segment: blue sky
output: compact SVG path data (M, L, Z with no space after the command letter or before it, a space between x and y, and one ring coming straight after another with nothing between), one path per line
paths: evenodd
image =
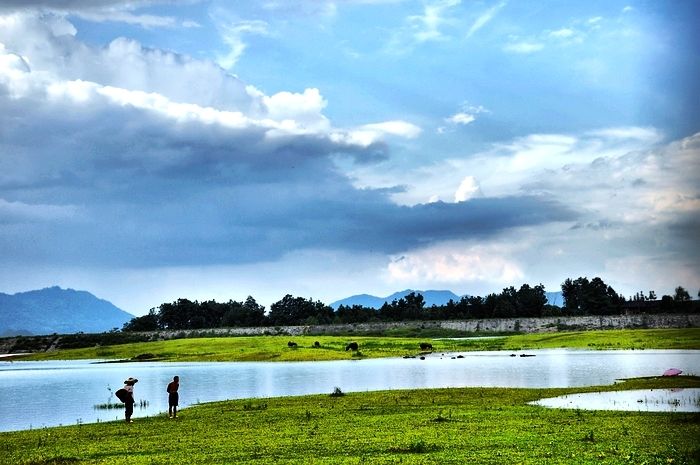
M700 96L694 81L700 73L697 2L392 0L226 1L11 0L0 3L0 291L15 292L53 285L89 290L136 314L175 298L241 300L250 294L267 306L288 293L330 302L359 292L386 295L400 289L446 289L480 296L513 285L542 283L552 292L568 277L599 276L625 295L653 290L660 296L681 284L695 294L700 283L699 223Z

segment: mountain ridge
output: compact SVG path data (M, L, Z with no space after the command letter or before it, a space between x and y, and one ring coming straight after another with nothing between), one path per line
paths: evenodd
M92 333L108 331L114 328L119 328L135 316L117 307L107 300L99 298L86 291L70 289L63 289L57 286L11 294L0 293L0 336L38 334L67 334L79 332Z
M469 297L468 293L460 296L449 290L428 290L424 291L418 290L408 289L396 292L385 297L380 297L368 294L359 294L340 299L329 304L332 308L336 310L342 305L348 306L359 305L370 308L379 309L385 302L389 303L404 297L412 292L423 295L426 308L436 304L438 306L447 304L451 298L455 303L463 297ZM552 305L563 306L563 301L562 293L559 290L555 292L545 292L548 304Z

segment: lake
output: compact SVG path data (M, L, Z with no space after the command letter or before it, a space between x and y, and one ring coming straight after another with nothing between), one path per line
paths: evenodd
M510 352L467 352L460 354L431 354L425 360L399 358L316 362L200 362L177 363L157 362L122 363L98 363L94 361L0 362L0 431L6 431L120 419L124 416L122 410L95 410L94 405L117 401L111 393L122 387L124 379L136 376L135 399L148 401L148 408L134 410L134 418L154 415L167 411L166 384L177 374L181 380L180 407L217 400L331 393L336 386L345 392L421 388L460 387L569 387L612 384L616 379L660 375L668 368L678 368L687 374L700 374L700 350L632 350L598 351L556 349L525 351L530 357L511 356Z

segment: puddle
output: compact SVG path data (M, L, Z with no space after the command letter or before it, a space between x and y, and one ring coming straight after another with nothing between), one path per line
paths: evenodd
M695 388L683 389L671 389L631 390L624 391L581 393L543 399L529 403L550 408L594 410L634 411L647 412L700 412L700 389Z

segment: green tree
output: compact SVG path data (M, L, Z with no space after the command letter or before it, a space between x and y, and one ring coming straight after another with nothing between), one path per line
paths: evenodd
M675 293L673 299L677 302L684 302L689 301L691 300L688 291L681 286L679 286L675 289Z
M160 324L158 315L156 313L155 308L150 309L148 314L139 317L135 317L123 325L122 331L128 332L147 331L154 331L160 329Z
M190 323L192 317L197 314L199 304L186 299L179 299L175 302L171 303L164 303L160 305L158 314L161 326L165 329L169 329L173 330L178 329L187 329L191 328Z
M333 309L319 301L314 302L312 299L305 299L301 297L296 297L288 294L279 301L271 305L268 317L270 324L275 325L325 324L331 323L333 319L334 315Z
M547 300L544 286L541 284L531 287L527 284L523 284L517 292L517 316L528 317L537 317L542 316L543 311L547 303Z
M580 277L572 281L569 277L561 286L564 299L564 306L568 313L575 315L580 314L609 314L620 313L624 302L624 298L615 292L613 288L605 284L601 278L596 277L589 281L586 277Z

